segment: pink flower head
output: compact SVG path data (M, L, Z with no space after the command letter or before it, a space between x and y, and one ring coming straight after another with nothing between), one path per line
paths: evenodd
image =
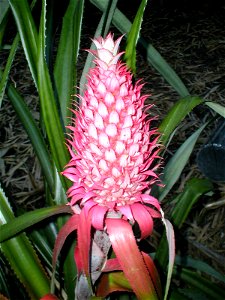
M147 95L141 95L142 85L139 81L133 85L132 76L126 65L119 60L122 53L117 53L122 36L114 42L112 33L108 35L105 39L101 37L93 41L96 46L97 50L89 50L95 57L95 67L89 71L87 85L78 111L74 111L76 117L73 126L69 126L72 132L72 140L69 140L71 159L62 174L72 181L73 185L68 191L68 197L71 198L70 204L75 213L79 215L78 234L78 249L82 247L79 243L85 243L84 238L85 230L90 231L91 226L97 230L103 230L107 232L113 246L114 240L112 226L119 226L126 221L132 225L136 222L139 226L141 239L150 235L153 228L153 218L161 217L159 201L149 194L152 185L159 181L155 171L159 167L155 162L158 157L159 147L157 143L159 135L156 129L150 128L152 119L148 118L144 105Z
M158 136L155 129L149 129L151 120L146 120L147 116L143 109L146 95L141 96L140 92L143 85L139 83L133 86L131 73L127 70L126 66L118 60L122 53L117 54L120 38L114 42L113 37L110 33L105 40L101 37L94 41L97 50L91 51L96 58L96 67L89 71L87 87L79 109L76 113L75 125L70 127L73 133L73 140L69 141L74 151L70 150L72 158L63 174L73 182L73 186L69 189L68 194L71 199L71 205L79 204L81 208L89 202L110 212L120 213L132 221L138 221L138 214L134 216L132 205L139 203L148 203L159 209L158 201L151 196L145 193L158 178L155 172L156 166L151 169L152 164L155 163L159 149L157 142Z

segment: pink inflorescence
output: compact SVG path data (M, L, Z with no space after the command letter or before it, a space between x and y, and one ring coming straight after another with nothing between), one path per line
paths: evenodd
M158 141L159 135L156 129L150 129L152 119L147 119L147 115L144 109L144 102L148 96L139 94L143 85L139 81L133 86L131 73L119 59L123 53L117 53L122 36L114 42L112 33L104 39L101 37L93 41L98 50L89 50L95 57L95 67L89 71L86 88L78 111L74 112L76 117L74 121L74 126L69 126L72 132L72 138L69 142L70 146L71 159L63 174L74 183L68 191L68 195L71 199L71 207L77 206L81 209L86 206L88 210L94 207L99 216L101 223L93 221L93 226L97 229L103 229L104 219L108 213L118 214L124 218L141 223L141 216L139 217L140 206L145 207L145 211L150 217L159 217L160 206L157 199L149 195L151 187L158 179L155 171L158 167L155 161L158 157L159 148ZM158 211L153 210L150 205L154 206Z

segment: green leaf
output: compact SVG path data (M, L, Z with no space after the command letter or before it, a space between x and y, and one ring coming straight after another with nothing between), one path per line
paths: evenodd
M1 24L4 18L7 13L9 8L9 4L8 0L1 0L0 5L1 5L0 14L0 24Z
M67 126L70 121L70 117L71 113L70 107L72 102L71 97L72 94L76 94L75 86L77 85L76 78L77 80L76 68L76 64L78 55L80 40L81 29L81 25L83 13L83 0L75 1L71 0L69 4L66 12L63 18L63 22L57 54L55 66L54 70L54 74L55 82L57 90L57 95L59 100L63 121Z
M147 4L148 0L142 0L136 15L133 23L127 37L127 44L124 57L127 65L135 75L136 72L136 48L137 44L140 34L141 26L142 24L144 11Z
M175 239L173 227L169 220L168 220L164 218L164 214L162 211L162 220L164 224L166 230L166 234L168 245L169 254L168 265L167 274L166 285L164 295L164 300L166 300L168 296L170 284L171 284L172 273L174 264L175 256Z
M183 256L185 257L179 256L177 254L175 261L176 265L181 266L187 268L191 268L204 273L215 278L223 283L225 283L225 279L224 274L222 274L220 273L211 266L208 264L202 261L191 258L193 257Z
M140 44L145 48L146 52L146 58L149 63L160 73L177 92L181 97L185 97L189 95L188 90L182 81L179 77L171 67L154 47L150 44L142 37L139 40ZM132 24L124 14L118 9L116 9L113 18L113 25L123 34L129 32ZM108 4L109 0L90 0L93 4L101 10L105 12L105 9Z
M54 188L54 181L52 165L49 153L46 144L36 123L28 107L22 97L18 93L14 87L10 83L6 90L8 96L16 112L26 131L29 137L39 161L42 168L43 173L51 191L53 194ZM0 77L1 79L2 73L0 69Z
M0 80L1 78L0 85L0 109L1 107L3 98L5 93L5 89L7 84L9 72L10 72L11 68L14 58L19 42L19 35L17 34L14 40L10 50L9 57L8 57L6 65L4 70L2 74L0 72Z
M105 16L105 20L103 25L104 29L103 37L107 37L106 36L108 33L109 29L111 25L112 20L117 4L118 0L113 0L110 2L108 2L107 12Z
M189 270L185 268L181 268L180 266L174 268L174 275L180 280L182 280L189 285L196 288L201 291L206 295L206 299L210 299L223 300L225 299L225 290L217 285L218 284L214 283L210 280L205 278L200 274L194 271Z
M169 192L173 186L179 178L192 152L196 142L199 136L207 124L205 124L202 126L187 139L179 148L169 161L164 169L163 175L161 179L162 179L163 184L165 184L165 188L159 188L159 200L162 201Z
M38 37L35 23L31 13L31 10L27 1L28 0L19 0L21 1L13 0L9 0L9 3L13 13L17 26L20 36L20 37L23 47L33 79L37 87L37 41ZM32 6L33 6L36 1L37 0L33 1Z
M10 222L5 224L0 227L0 242L2 242L14 236L20 232L41 221L52 216L59 214L67 213L71 213L71 209L67 205L63 205L61 206L57 206L45 208L36 209L35 211L31 211L24 214L16 218L13 218Z
M207 179L191 178L186 184L183 192L177 196L174 200L176 203L171 216L174 224L175 224L177 228L181 228L191 210L193 206L202 195L212 190L213 190L213 186L211 182Z
M42 12L40 26L40 30L38 44L38 83L38 90L40 98L41 109L42 115L46 129L52 155L58 172L61 172L69 160L69 155L64 142L65 139L62 127L62 123L60 121L59 112L57 108L52 85L48 68L45 59L45 28L46 4L44 0L43 0L42 7ZM69 183L65 178L60 175L60 178L65 189L69 188Z
M3 38L5 33L8 20L9 12L9 4L8 0L1 0L4 2L3 7L0 11L0 49L4 48L3 47Z
M16 237L2 243L1 242L0 248L2 252L5 256L9 262L13 270L28 292L32 299L40 299L41 297L49 292L50 285L49 281L47 277L30 242L25 234L21 234ZM2 188L0 186L0 205L1 209L0 214L0 222L1 224L13 222L14 216L9 203ZM7 225L0 226L2 232L2 228ZM0 234L1 238L2 238L2 233Z
M217 113L221 115L221 116L225 118L225 107L217 103L211 102L207 102L209 101L205 102L206 105L212 109Z
M198 97L185 97L187 98L183 98L176 102L170 110L167 115L162 122L159 127L159 131L160 131L162 135L160 139L160 142L165 145L174 129L175 129L177 125L179 125L182 120L192 111L192 109L203 102L203 99L202 99Z
M116 272L103 273L103 274L100 279L99 283L97 287L97 296L100 296L105 298L106 297L111 293L114 292L123 291L132 292L131 286L130 285L123 272L118 271Z

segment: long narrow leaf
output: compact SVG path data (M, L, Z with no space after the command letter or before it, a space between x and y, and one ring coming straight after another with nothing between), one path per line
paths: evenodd
M9 84L6 91L9 98L16 112L26 131L34 148L36 154L38 158L42 168L43 173L51 191L53 194L54 188L54 179L53 175L52 166L49 153L42 135L29 109L23 99L16 90L13 85ZM2 73L0 69L0 77L1 79Z
M72 102L71 99L71 95L76 93L75 87L77 83L76 82L76 63L79 49L81 29L81 24L83 13L83 0L75 1L71 0L69 4L65 15L63 19L62 31L61 32L54 71L54 75L61 111L62 117L65 125L67 125L70 120L69 116L71 115L70 107Z
M1 243L0 248L3 253L9 262L13 270L28 292L32 299L38 299L44 295L49 292L49 281L42 267L32 246L25 234L21 234L5 242ZM8 222L12 222L14 220L14 216L8 201L2 188L0 186L0 205L1 209L0 214L0 223L4 224ZM1 225L1 229L4 225Z
M38 48L38 89L40 98L41 110L44 122L46 129L49 142L54 161L58 171L62 171L64 167L68 162L69 158L68 152L64 143L64 134L62 128L62 124L59 117L59 112L57 109L52 85L50 77L49 72L45 59L45 26L46 4L43 0L42 10L40 31L39 35ZM67 180L61 176L60 176L63 186L67 189L69 185Z
M180 194L179 193L178 197L173 200L177 202L173 210L172 215L173 222L176 226L177 228L181 228L189 213L193 206L199 198L199 197L208 192L212 190L213 190L213 186L211 182L207 179L203 179L193 178L186 183L184 191Z
M217 103L211 102L205 102L205 104L219 114L223 117L225 118L225 107Z
M142 24L144 11L147 4L148 0L142 0L136 15L133 23L127 37L127 44L125 52L125 58L127 66L128 66L135 75L136 72L136 48L137 44L140 34L141 26Z
M34 81L37 87L37 63L36 65L37 59L37 39L38 37L35 23L31 13L31 10L28 4L27 0L19 0L21 1L13 0L9 0L10 5L15 19L20 36L20 37L23 47ZM32 6L36 1L37 0L33 1Z
M9 74L14 58L19 42L19 35L17 34L14 40L10 50L9 57L8 57L6 65L2 74L2 76L0 73L0 107L1 109L2 101L4 96Z
M184 281L190 285L190 286L195 287L200 290L205 294L205 299L209 299L224 300L225 298L225 290L215 283L214 283L210 280L202 277L202 275L197 273L197 272L189 270L186 268L181 268L180 266L174 269L174 273L179 279Z
M120 219L106 219L106 223L107 229L112 246L118 260L123 270L125 275L129 282L138 299L144 299L148 300L152 299L158 299L154 286L145 264L142 256L137 246L133 233L131 226L128 222Z
M164 300L166 300L168 296L169 289L171 281L173 268L175 259L175 239L173 227L169 220L165 219L164 216L163 211L162 213L162 220L165 226L166 231L166 235L168 244L169 254L168 264L167 277L165 291L164 296Z
M198 105L203 102L203 99L198 97L187 97L181 99L175 103L166 116L162 122L159 127L159 131L160 131L162 135L160 139L160 142L165 145L169 138L171 134L176 127L191 111L192 109Z
M144 38L140 38L139 41L141 45L145 48L147 61L160 73L177 92L181 97L185 97L189 95L188 90L180 78L155 48L144 40ZM118 9L116 9L113 18L113 23L120 32L124 34L129 32L131 27L131 23L123 13ZM101 10L105 12L105 8L108 4L108 0L90 0L93 4Z
M2 242L14 236L20 232L41 221L45 219L58 214L67 213L71 213L71 211L69 207L65 205L61 205L63 206L59 206L44 208L37 209L34 211L28 212L16 218L13 218L10 222L10 223L5 224L0 227L0 242Z
M192 152L196 142L199 136L207 124L205 124L202 126L187 139L179 148L169 161L164 169L164 173L162 177L162 181L165 185L165 187L164 188L160 188L160 192L159 199L160 200L162 201L169 192L178 179L186 164Z

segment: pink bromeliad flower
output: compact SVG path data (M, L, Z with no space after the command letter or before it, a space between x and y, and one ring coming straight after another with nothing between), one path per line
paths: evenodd
M105 262L102 271L115 270L117 264L123 272L129 283L139 299L157 299L158 293L151 271L148 258L139 250L132 226L135 224L139 229L138 239L143 239L151 235L153 228L153 219L161 217L159 201L149 194L152 185L157 183L158 178L155 172L159 165L154 162L158 159L159 146L158 141L159 135L156 129L151 129L151 121L144 108L144 102L148 96L139 94L143 85L139 82L133 85L132 76L126 65L119 60L123 53L117 53L122 36L114 42L112 33L108 35L105 39L101 37L93 41L98 50L89 50L95 57L95 67L90 70L84 96L80 96L81 102L79 109L75 113L74 125L69 127L72 132L72 140L69 140L71 159L62 174L72 181L73 185L68 191L68 197L72 199L69 204L73 210L74 214L67 225L67 233L73 230L77 230L77 245L75 253L75 257L79 272L88 276L92 272L90 260L94 231L104 231L109 238L116 258Z

